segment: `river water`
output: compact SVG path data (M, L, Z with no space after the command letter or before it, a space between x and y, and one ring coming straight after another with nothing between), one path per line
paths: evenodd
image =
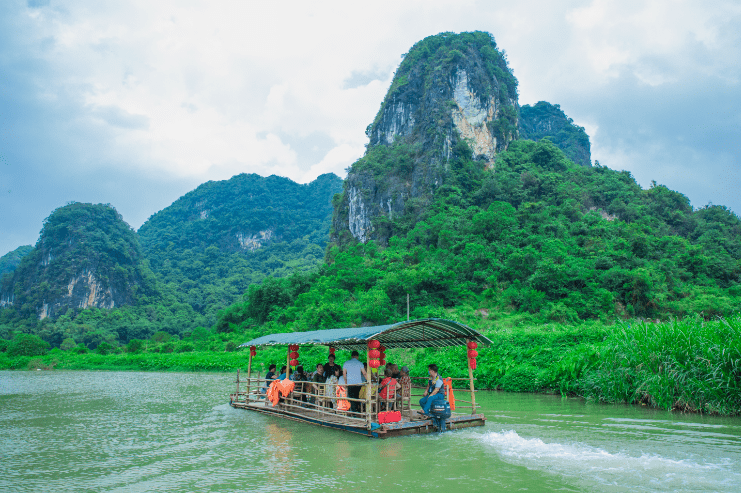
M483 392L476 395L488 420L486 426L443 434L376 440L229 407L227 394L234 389L233 374L104 372L0 372L0 491L122 491L335 491L381 492L445 490L449 493L461 491L741 491L741 419L685 415L637 407L595 404L553 396Z

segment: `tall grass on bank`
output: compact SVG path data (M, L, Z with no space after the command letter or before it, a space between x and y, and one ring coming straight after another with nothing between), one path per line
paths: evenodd
M615 326L599 349L599 363L582 375L576 386L582 396L608 402L644 403L653 407L714 414L731 415L741 414L741 315L732 318L706 322L699 318L656 323L641 322Z

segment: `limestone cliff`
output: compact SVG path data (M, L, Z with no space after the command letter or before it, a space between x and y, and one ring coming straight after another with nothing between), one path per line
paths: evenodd
M445 185L453 185L451 164L458 159L473 160L481 170L493 167L495 156L517 137L517 82L489 33L476 32L458 34L444 33L426 38L413 46L402 62L394 77L390 88L373 123L365 131L370 139L365 156L352 165L342 193L336 201L330 242L340 246L355 240L363 242L374 239L385 243L392 232L384 226L385 221L403 216L411 218L428 204L436 190Z
M12 275L4 277L0 298L3 307L13 306L24 316L35 314L42 319L63 314L69 309L82 309L92 307L107 309L117 306L135 303L138 295L143 294L153 295L157 290L151 274L144 264L136 235L111 205L73 203L55 210L45 221L39 240L33 250L24 257Z

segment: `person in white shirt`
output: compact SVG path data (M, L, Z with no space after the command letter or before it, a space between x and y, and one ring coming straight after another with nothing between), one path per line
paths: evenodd
M359 355L358 351L353 351L351 354L351 359L345 362L343 366L343 376L348 388L348 398L358 399L362 382L362 377L365 377L367 382L368 377L366 371L362 362L358 360ZM360 402L351 401L351 412L360 412Z

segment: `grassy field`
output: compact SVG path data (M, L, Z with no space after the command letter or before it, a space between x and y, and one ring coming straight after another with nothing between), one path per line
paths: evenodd
M741 316L707 322L699 318L654 323L642 321L621 322L611 325L596 323L577 326L543 325L519 325L511 320L488 323L484 321L461 320L484 332L495 344L479 350L476 387L483 389L498 389L507 391L561 393L609 403L639 403L659 408L724 415L741 415ZM44 356L11 358L0 352L0 369L114 370L165 371L227 371L246 370L249 353L207 350L166 353L145 352L109 354L84 353L54 349ZM465 353L461 347L444 350L389 350L387 361L410 366L413 375L425 375L427 364L436 362L445 376L467 377ZM285 364L285 348L267 348L259 351L253 362L253 371L265 372L270 363ZM326 347L301 349L301 360L307 369L326 360ZM338 362L350 358L347 352L337 352ZM458 319L469 318L461 312Z

